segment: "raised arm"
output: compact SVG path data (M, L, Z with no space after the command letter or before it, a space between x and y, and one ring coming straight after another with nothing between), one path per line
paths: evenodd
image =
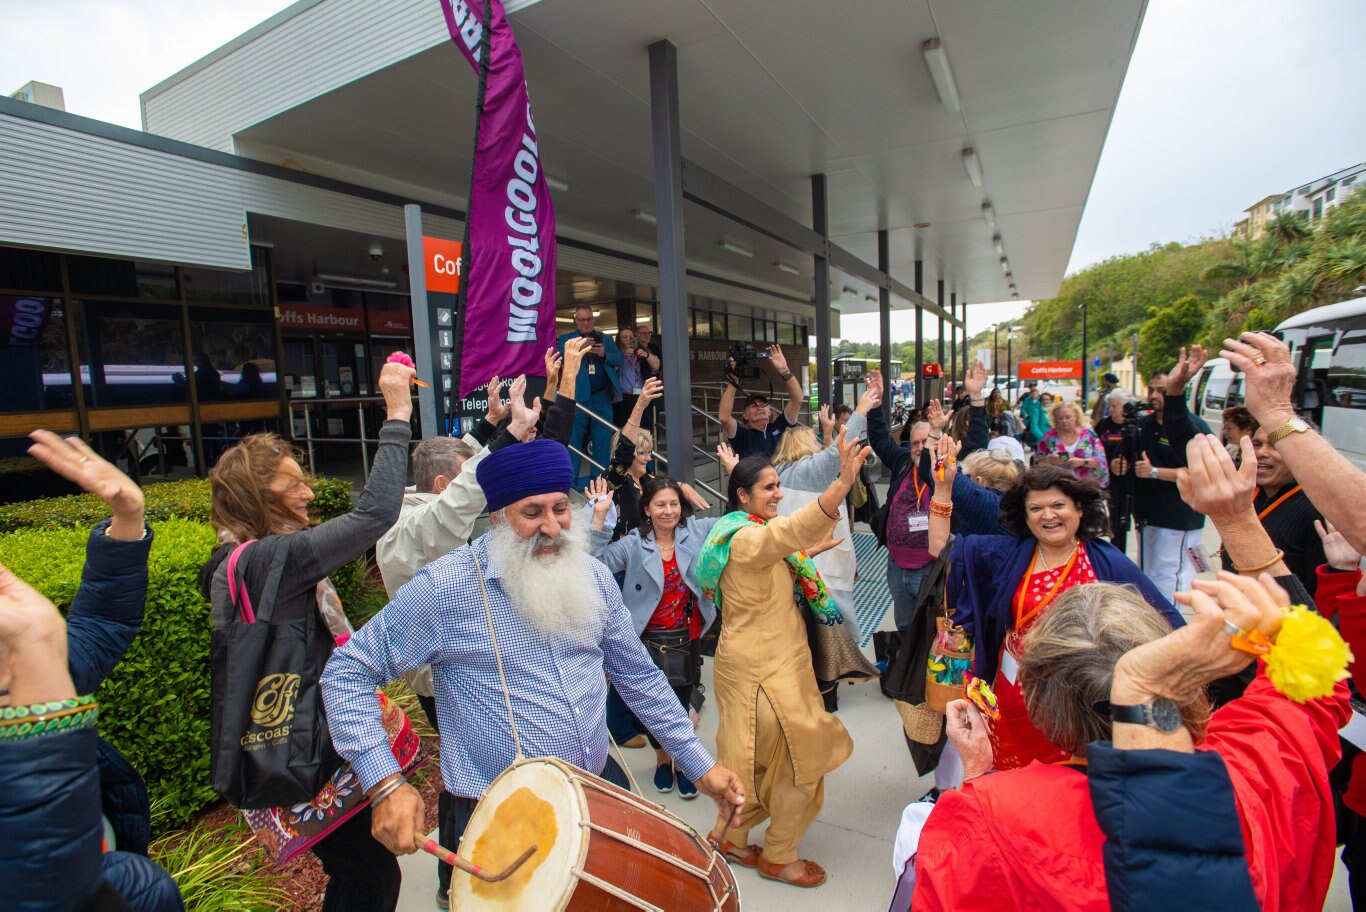
M769 345L770 360L773 366L785 384L788 397L784 410L784 414L790 424L796 424L800 415L803 397L803 392L800 381L790 369L786 358L778 344Z
M878 459L885 465L894 477L910 459L910 452L897 444L891 437L885 410L881 408L873 408L867 415L868 441ZM875 382L881 392L883 382L880 372L874 370L868 374L870 388Z
M1255 575L1265 572L1277 577L1291 575L1280 551L1275 547L1252 506L1256 485L1256 456L1249 437L1241 440L1242 466L1235 468L1226 448L1212 435L1199 435L1189 443L1187 449L1187 467L1177 470L1176 482L1183 500L1193 509L1208 516L1221 536L1225 551L1239 572Z
M1179 453L1184 451L1187 445L1199 432L1187 406L1185 395L1186 384L1205 365L1208 355L1201 345L1193 345L1188 356L1186 347L1181 348L1177 364L1169 373L1164 401L1162 426L1170 444Z
M563 345L563 360L560 368L559 395L571 401L575 400L578 378L583 358L594 345L591 337L579 337L566 340Z
M397 521L401 509L407 475L408 449L411 436L411 380L416 374L412 368L392 362L384 364L378 384L386 402L387 418L379 430L379 444L373 461L369 480L354 510L311 529L298 532L292 546L296 556L304 549L310 551L320 573L327 575L364 553Z
M717 416L725 436L728 439L733 438L737 431L737 424L733 415L734 400L738 386L737 380L733 379L734 361L728 358L726 376L727 384L722 392L718 406Z
M958 471L957 456L963 445L945 433L939 440L936 452L936 461L944 479L938 478L934 469L928 475L934 485L929 521L927 551L936 558L948 540L951 530L951 520L953 504L952 494Z
M1280 438L1274 446L1315 507L1359 551L1366 553L1366 511L1360 508L1366 501L1366 475L1313 429L1303 432L1293 432ZM1297 373L1288 346L1268 333L1243 333L1241 340L1225 339L1221 355L1244 373L1244 393L1247 406L1262 427L1275 431L1297 417L1291 402Z
M622 431L623 437L630 439L633 444L638 441L641 430L640 423L650 403L662 397L663 393L663 382L656 378L651 378L645 382L641 393L637 398L626 424Z

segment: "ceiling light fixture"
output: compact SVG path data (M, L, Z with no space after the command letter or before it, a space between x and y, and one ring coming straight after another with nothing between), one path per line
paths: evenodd
M879 304L879 299L872 295L865 295L865 300L870 303L875 304Z
M564 192L568 192L570 188L569 183L562 179L551 176L547 174L544 178L547 186L552 189Z
M1007 258L1003 256L1000 259L1000 263L1003 273L1009 273L1010 271L1009 263Z
M1018 299L1020 297L1019 296L1018 292L1013 292L1012 294L1012 298L1014 299Z
M717 242L719 247L733 253L743 256L752 258L755 255L753 250L727 239L724 239Z
M857 289L849 286L842 286L842 292L844 296L852 297L856 297L858 293Z
M942 105L950 113L955 114L959 112L961 107L957 86L945 51L940 40L936 38L925 41L922 47L922 52Z
M979 188L983 186L983 173L980 162L973 147L964 148L961 154L963 164L968 175L973 185Z
M635 219L653 225L657 223L656 216L652 213L641 209L634 209L631 213Z
M800 275L800 271L796 266L780 260L781 261L776 261L772 264L780 271L793 275Z
M1003 240L1000 234L994 234L992 240L998 254L1004 255L1004 249Z
M921 230L931 227L931 222L920 222L918 223L914 223L913 228Z
M981 210L982 216L991 230L995 231L997 225L996 214L993 209L992 204L988 201L984 201L981 206Z

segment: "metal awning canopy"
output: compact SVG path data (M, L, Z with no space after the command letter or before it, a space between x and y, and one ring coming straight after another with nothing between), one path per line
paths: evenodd
M682 155L693 169L684 181L713 177L806 231L812 230L812 175L826 175L829 241L861 263L830 257L831 303L845 314L877 310L878 231L885 231L894 307L907 307L918 260L927 296L940 282L961 301L1001 300L1010 297L993 234L999 233L1021 298L1050 298L1059 288L1145 8L1146 0L1063 0L1010 4L980 0L876 0L837 4L816 0L513 0L507 4L524 57L546 172L570 186L553 194L561 234L653 259L657 228L632 214L655 209L648 46L662 38L676 46ZM461 208L469 171L475 75L446 37L438 2L303 0L143 95L145 126L153 132ZM688 267L813 299L813 259L773 236L706 207L688 204L685 245ZM920 50L927 38L941 39L957 82L962 110L954 115L941 103ZM984 186L974 187L961 158L970 146L980 162ZM999 222L994 232L981 214L989 201ZM721 247L721 240L753 252L749 258Z

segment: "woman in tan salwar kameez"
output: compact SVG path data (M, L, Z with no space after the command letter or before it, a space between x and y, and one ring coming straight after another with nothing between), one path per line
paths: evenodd
M814 501L788 517L777 517L777 504L782 496L777 473L761 456L740 460L730 478L730 513L716 526L705 547L719 564L718 596L723 620L714 668L719 717L718 760L742 777L747 798L738 827L719 819L711 838L732 862L756 868L767 878L809 887L823 883L827 876L819 864L798 858L797 845L823 804L823 777L849 759L853 740L836 717L826 712L814 679L805 612L810 610L821 625L839 624L840 615L803 551L828 539L845 498L870 450L840 437L840 476ZM763 848L748 843L750 829L768 819Z

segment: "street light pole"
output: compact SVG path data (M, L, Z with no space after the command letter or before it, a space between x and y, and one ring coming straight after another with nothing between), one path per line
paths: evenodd
M1084 301L1079 306L1082 313L1082 350L1083 372L1081 380L1081 400L1083 409L1087 408L1088 383L1090 368L1090 362L1087 349L1087 309Z
M1013 327L1007 334L1007 390L1006 397L1008 404L1010 400L1010 380L1013 375L1013 358L1012 345L1015 334Z
M992 328L993 332L993 342L992 363L991 367L993 376L993 388L996 386L995 377L999 375L999 355L998 332L999 323L995 323Z

